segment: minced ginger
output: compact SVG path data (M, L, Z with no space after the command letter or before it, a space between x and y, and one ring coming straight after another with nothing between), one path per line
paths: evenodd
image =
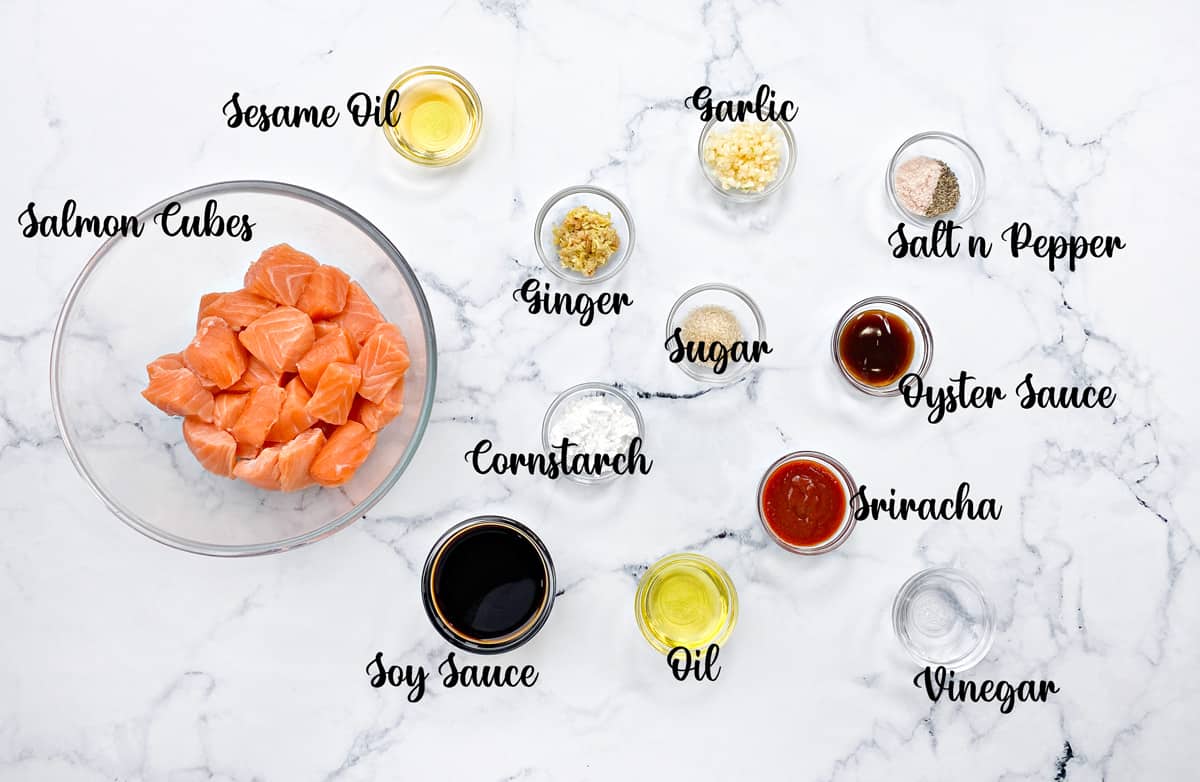
M612 224L611 215L598 213L585 206L578 206L568 212L561 223L553 229L553 237L562 266L590 277L616 253L620 246L620 238Z
M748 192L761 192L776 179L781 159L779 140L772 126L767 123L740 123L725 131L712 130L706 137L703 152L704 161L724 189Z

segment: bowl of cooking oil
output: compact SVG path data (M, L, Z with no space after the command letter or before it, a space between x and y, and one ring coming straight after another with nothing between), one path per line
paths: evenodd
M711 644L723 645L733 630L738 614L737 594L731 579L722 567L707 557L692 553L680 553L667 556L650 566L640 581L635 599L635 613L639 628L650 645L665 654L678 647L689 649L705 649Z
M474 147L482 127L483 115L480 97L469 81L455 71L439 66L421 66L409 70L397 77L387 89L396 93L396 103L383 127L384 133L393 149L406 159L425 167L440 167L454 164L464 159Z

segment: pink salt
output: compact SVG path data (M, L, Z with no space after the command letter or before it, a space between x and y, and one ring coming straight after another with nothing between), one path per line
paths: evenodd
M897 196L901 204L909 211L918 215L924 215L930 206L942 171L942 162L925 156L917 156L902 163L896 170L894 182Z

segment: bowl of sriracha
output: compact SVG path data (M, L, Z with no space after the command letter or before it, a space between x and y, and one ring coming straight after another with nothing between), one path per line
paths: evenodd
M52 341L51 388L54 413L68 454L81 475L115 515L149 537L182 550L219 557L275 553L319 540L359 519L397 482L416 451L429 418L436 377L435 335L428 305L415 274L393 244L360 214L324 195L292 185L258 180L205 185L165 199L137 216L146 231L108 239L89 260L67 297ZM156 214L212 210L243 216L251 228L235 237L184 237L153 230Z

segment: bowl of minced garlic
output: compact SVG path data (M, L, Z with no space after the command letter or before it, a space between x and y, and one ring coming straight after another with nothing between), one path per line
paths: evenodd
M621 269L630 256L634 242L634 226L628 210L616 196L600 188L592 186L578 186L565 189L551 196L538 214L535 224L535 247L544 266L559 277L572 282L593 283L609 279Z
M715 190L726 198L737 201L755 201L766 197L780 188L793 169L795 156L795 141L786 121L760 122L719 122L715 118L704 125L699 141L698 152L702 171Z

